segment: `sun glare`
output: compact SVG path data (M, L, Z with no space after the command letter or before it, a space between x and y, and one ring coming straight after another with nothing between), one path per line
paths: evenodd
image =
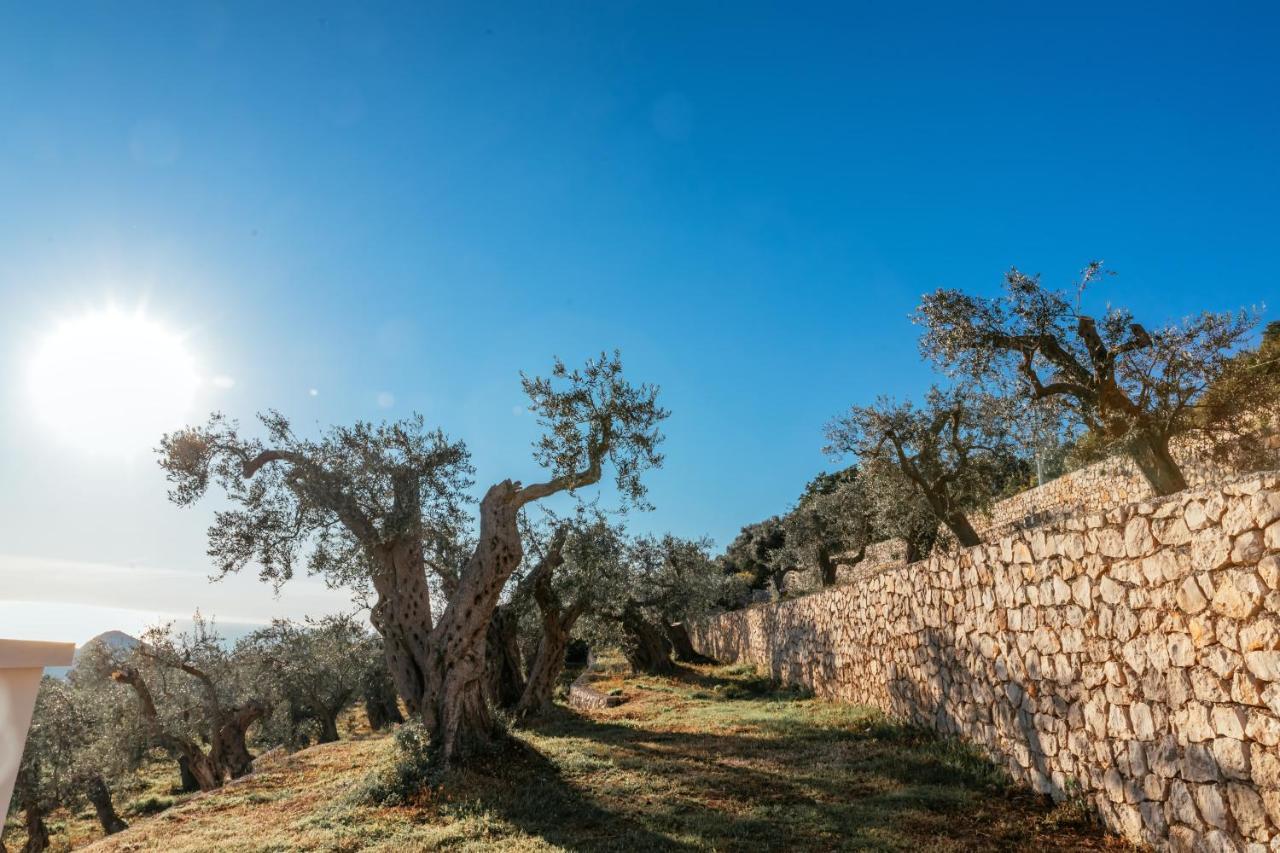
M37 346L30 361L28 379L34 413L44 426L71 444L96 453L127 454L152 448L163 433L181 425L190 411L199 379L182 337L140 313L109 309L60 322Z

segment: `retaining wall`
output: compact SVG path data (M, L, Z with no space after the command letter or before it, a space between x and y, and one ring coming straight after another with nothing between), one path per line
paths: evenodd
M1017 779L1060 798L1078 787L1115 831L1165 850L1280 850L1280 475L1269 473L1152 501L1062 519L979 546L915 563L862 572L851 583L794 600L731 612L690 627L697 650L721 660L752 662L784 683L803 684L822 696L865 704L980 744Z

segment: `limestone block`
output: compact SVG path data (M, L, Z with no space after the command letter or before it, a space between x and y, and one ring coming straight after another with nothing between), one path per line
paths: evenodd
M1108 604L1115 605L1120 603L1125 598L1125 588L1118 583L1109 576L1104 576L1101 580L1099 586L1099 593L1103 601Z
M1251 778L1254 784L1260 789L1280 791L1280 755L1275 750L1267 749L1251 750Z
M1170 821L1184 824L1196 830L1202 826L1199 813L1189 787L1180 779L1175 779L1170 783L1166 814Z
M1175 599L1179 608L1187 614L1198 614L1208 606L1208 600L1194 577L1187 577L1180 586Z
M1215 580L1216 589L1211 605L1214 612L1227 617L1242 620L1252 618L1261 608L1267 591L1259 577L1253 571L1233 570L1221 574Z
M1271 590L1280 589L1280 555L1270 555L1259 561L1258 568L1260 576ZM1280 521L1268 528L1266 544L1269 549L1280 549Z
M1265 553L1264 534L1257 530L1250 530L1235 537L1232 544L1232 548L1230 556L1231 562L1238 564L1253 564L1259 561Z
M1131 559L1145 557L1153 551L1155 545L1152 535L1149 522L1145 517L1137 516L1127 522L1124 530L1125 550L1126 555Z
M1260 680L1268 682L1280 681L1280 651L1270 650L1247 652L1244 656L1245 663L1251 673Z
M1248 838L1258 841L1268 840L1270 836L1266 815L1266 809L1261 796L1250 786L1237 783L1232 783L1227 785L1227 791L1231 814L1242 833Z
M1253 515L1253 526L1259 528L1266 528L1273 522L1280 520L1280 492L1272 491L1258 492L1251 498L1250 503Z
M1261 711L1250 710L1248 714L1248 722L1246 726L1246 734L1251 740L1268 747L1274 748L1280 746L1280 720ZM1280 715L1280 710L1275 712Z
M1240 629L1239 636L1240 651L1245 652L1280 649L1280 625L1274 617L1267 615L1262 615Z
M1219 786L1215 784L1194 786L1193 795L1202 821L1208 826L1224 830L1228 828L1227 809Z
M1250 776L1250 751L1247 745L1243 741L1229 737L1219 737L1214 740L1212 747L1213 754L1222 775L1230 779L1247 780Z
M1255 516L1250 501L1235 501L1222 517L1220 526L1226 535L1234 537L1257 526L1254 521Z

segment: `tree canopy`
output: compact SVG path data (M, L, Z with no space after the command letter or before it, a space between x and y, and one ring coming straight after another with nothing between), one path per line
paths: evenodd
M1239 400L1211 419L1196 416L1197 405L1206 389L1223 373L1233 352L1245 341L1257 320L1252 312L1208 312L1150 330L1124 308L1111 308L1101 315L1086 313L1081 306L1087 290L1106 272L1100 260L1086 266L1073 294L1043 286L1039 278L1012 268L1005 276L1005 295L991 299L947 288L925 296L914 318L925 329L920 341L922 354L955 375L997 382L1029 399L1058 398L1096 440L1128 452L1158 495L1170 494L1187 487L1185 476L1170 452L1169 440L1194 429L1215 442L1240 440L1239 417L1248 406Z

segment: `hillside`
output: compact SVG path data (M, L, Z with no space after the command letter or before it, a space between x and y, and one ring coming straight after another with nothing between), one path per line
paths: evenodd
M1066 806L1055 808L1039 797L1006 785L999 773L965 747L887 722L869 710L777 691L741 667L688 671L679 679L635 678L616 682L629 701L616 708L582 715L562 708L551 719L520 735L498 773L467 772L426 793L412 807L374 808L355 802L351 793L393 745L389 737L366 734L288 755L277 753L260 758L258 772L216 793L195 796L88 848L98 853L119 851L416 850L449 846L464 850L700 850L704 849L1069 850L1126 849Z
M101 643L114 652L126 652L137 646L140 641L131 635L118 630L109 630L94 637L76 649L73 660L72 665L68 667L55 667L46 669L46 674L58 678L65 678L79 662L84 651L96 643Z

